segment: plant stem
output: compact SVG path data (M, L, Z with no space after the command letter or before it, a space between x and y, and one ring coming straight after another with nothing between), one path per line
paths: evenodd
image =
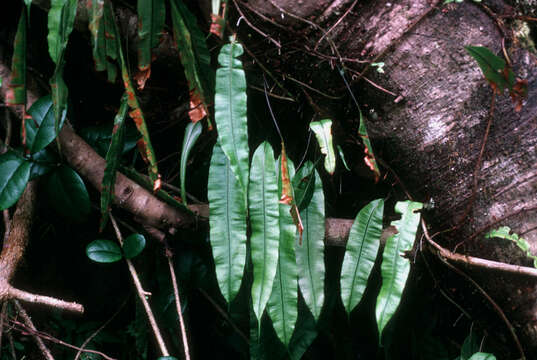
M190 360L190 354L187 335L184 320L182 313L182 309L179 295L178 286L174 269L172 259L171 252L167 249L167 257L170 273L172 283L173 287L175 300L179 321L181 332L184 351L186 360Z
M154 335L160 350L162 356L170 356L165 344L161 333L152 311L146 298L146 293L143 289L138 275L132 263L129 259L125 259L127 263L132 278L139 298L142 303ZM123 248L123 239L115 219L110 212L110 219L114 229L117 239L121 246Z

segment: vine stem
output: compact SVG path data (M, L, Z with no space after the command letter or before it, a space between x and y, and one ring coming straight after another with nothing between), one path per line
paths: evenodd
M190 353L189 349L187 333L186 332L186 328L183 316L177 281L173 264L172 260L171 251L167 250L166 255L169 267L171 279L173 287L175 300L179 321L181 332L184 351L186 360L190 360Z
M135 267L129 259L125 259L127 263L132 278L139 298L143 305L145 312L162 355L163 356L170 356L152 311L146 298L147 292L145 292L143 288ZM122 248L123 246L123 238L120 231L114 216L110 212L110 219L114 229L117 239Z
M26 326L30 329L35 332L37 331L31 319L24 309L17 300L13 300L13 304L14 304L17 310L18 315L20 315ZM36 333L32 334L35 341L44 358L48 360L54 360L54 358L47 347L44 343L40 336L39 337Z

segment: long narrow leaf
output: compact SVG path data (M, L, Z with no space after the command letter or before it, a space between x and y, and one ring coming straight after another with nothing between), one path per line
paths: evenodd
M219 62L222 67L216 71L215 104L215 120L218 131L218 137L223 150L226 155L230 160L231 166L245 192L246 192L248 181L248 158L249 154L248 145L248 136L246 110L246 82L244 73L241 62L238 58L243 52L241 45L235 42L223 46L218 57Z
M210 214L210 239L219 287L228 304L234 299L239 290L244 270L246 259L246 243L247 239L246 206L245 195L230 167L229 162L218 143L214 147L210 166L208 184L208 195Z
M390 237L386 241L381 268L382 282L382 286L377 298L376 311L376 316L379 335L379 339L381 339L383 330L395 312L400 302L410 269L410 264L408 259L403 258L404 253L410 250L414 242L420 217L419 213L414 211L422 208L422 203L416 202L406 201L404 202L398 202L395 207L396 212L401 214L401 219L390 223L397 228L398 233Z
M77 9L77 0L52 0L50 9L48 13L48 43L49 53L56 66L52 77L50 81L54 106L56 130L58 133L60 123L65 116L67 109L68 89L63 79L64 59L64 55L67 45L69 36L72 31Z
M332 132L331 128L332 124L332 121L328 119L323 120L310 123L310 127L315 134L320 147L321 153L325 155L325 160L324 165L327 172L332 175L335 170L336 161L332 138Z
M357 306L361 299L366 288L369 276L374 265L378 251L382 229L382 223L384 204L383 199L378 199L371 202L360 210L351 228L346 247L346 251L343 262L340 281L341 285L341 295L343 304L348 315Z
M164 0L138 0L137 6L138 18L138 35L139 39L138 48L138 68L142 71L146 71L150 68L151 60L151 49L158 45L159 40L162 33L165 19L165 5Z
M88 11L88 15L89 21L88 26L92 36L92 49L95 65L97 71L102 71L106 69L106 52L104 45L105 41L105 37L103 21L104 7L104 0L94 0L90 2L91 7Z
M292 187L294 191L295 201L299 210L301 211L305 209L309 204L313 195L315 187L315 176L314 172L315 168L313 163L307 160L300 169L296 173L292 181Z
M302 246L297 246L296 252L297 254L297 262L299 269L299 284L301 292L308 307L316 320L318 320L324 301L324 280L325 276L324 253L324 236L325 232L324 203L324 196L322 188L322 182L316 170L315 173L315 188L310 203L301 213L304 229Z
M200 122L187 124L183 141L183 145L181 154L180 165L180 170L181 192L182 201L186 204L186 169L187 165L188 157L192 149L201 133L203 128Z
M26 57L27 39L26 41L27 33L27 13L24 5L20 16L13 46L12 71L9 87L11 87L12 93L8 92L7 105L23 105L25 108L26 102ZM23 135L23 141L25 141L25 137Z
M117 170L122 153L125 137L125 128L124 124L128 109L128 104L126 99L126 95L124 95L121 102L120 108L114 120L114 127L112 133L111 143L106 155L106 165L102 182L101 198L100 202L101 212L100 230L103 231L109 216L109 212L113 197Z
M279 338L286 347L289 345L295 326L298 314L297 304L298 282L298 271L294 246L296 230L295 224L290 212L291 206L280 201L279 208L279 228L280 232L279 241L279 249L278 264L275 279L273 285L272 292L267 305L267 312L272 320L275 331ZM291 161L287 159L288 175L292 178L294 175L294 167ZM278 183L279 193L283 193L283 189L282 172L280 171Z
M251 229L252 231L250 240L253 269L252 299L254 311L258 320L260 320L271 293L277 266L279 241L279 226L278 222L279 212L279 206L277 178L273 151L269 143L265 142L257 148L253 156L248 193Z
M122 78L127 96L128 104L132 110L129 114L135 123L142 137L138 143L139 148L142 156L147 162L149 166L149 175L153 183L154 192L160 188L160 175L158 172L157 162L151 142L150 137L145 118L139 103L132 80L129 74L126 60L125 60L121 44L117 25L113 19L113 9L110 2L106 2L104 10L105 14L105 20L110 17L112 18L113 34L116 40L121 69Z
M190 117L193 122L200 120L207 115L207 111L211 96L211 92L214 85L214 73L210 66L210 55L205 41L205 37L197 25L195 16L191 13L181 0L171 0L171 8L175 42L177 43L180 55L180 59L185 71L185 75L189 83L191 111L189 113Z

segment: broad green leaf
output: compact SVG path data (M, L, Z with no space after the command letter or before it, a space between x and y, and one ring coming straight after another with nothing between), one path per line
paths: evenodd
M324 280L325 276L324 253L325 220L324 213L324 196L322 188L322 182L316 170L315 172L315 186L313 195L309 204L301 213L304 228L302 244L297 245L296 250L298 268L300 269L299 274L299 284L301 292L308 307L312 313L317 322L324 302Z
M351 171L351 170L348 165L345 158L344 153L340 145L337 145L337 147L339 154L344 166L347 171Z
M69 36L72 31L77 9L77 0L51 0L51 7L48 13L48 37L47 35L49 53L56 66L50 82L52 93L52 99L54 104L55 124L58 133L60 123L65 116L67 108L68 90L63 78L64 60L64 55L67 45Z
M46 184L46 192L51 206L58 212L74 222L82 222L89 215L91 208L89 197L85 184L77 173L68 166L62 165L49 175Z
M195 17L184 4L182 0L171 0L171 8L174 36L175 41L178 47L181 62L184 68L186 78L189 84L191 110L189 113L190 117L193 122L200 120L207 115L207 109L210 102L212 90L214 86L214 73L210 65L210 54L207 47L204 35L199 28ZM223 151L227 154L226 150Z
M410 264L408 260L403 257L405 252L411 250L415 237L420 218L420 213L414 212L422 208L422 203L407 201L402 202L397 202L395 206L395 211L401 215L401 219L390 223L397 228L398 233L389 237L386 241L381 268L382 284L377 300L376 307L376 316L379 335L379 339L381 339L383 330L395 312L400 302L410 269Z
M165 4L164 0L138 0L137 4L138 22L138 36L139 40L138 45L138 70L145 71L150 68L151 60L151 50L158 45L159 40L163 30L165 18Z
M325 160L324 165L327 172L332 175L335 170L336 161L333 143L332 138L332 128L331 130L332 122L330 119L326 119L310 123L310 127L315 134L320 147L321 153L325 155Z
M293 177L292 182L292 187L294 191L295 198L295 202L299 210L300 211L304 210L309 204L313 195L315 187L315 173L314 175L315 168L313 162L307 161L299 169Z
M121 100L121 104L117 114L114 119L114 124L111 141L109 148L106 155L106 164L102 181L101 191L100 206L101 212L100 231L103 230L107 222L109 216L109 212L114 195L115 184L117 171L124 145L125 133L125 120L128 109L128 104L125 94Z
M214 147L209 171L208 186L208 195L210 214L209 220L210 228L210 238L218 282L221 291L228 304L232 301L238 293L244 272L246 257L247 227L246 217L247 213L245 195L230 167L229 162L218 143Z
M281 202L279 204L279 252L277 269L271 295L267 304L267 311L273 323L274 328L279 338L286 347L289 345L295 326L298 314L297 304L298 288L298 271L294 246L296 235L296 227L290 212L291 206ZM288 158L287 163L290 178L294 175L294 167L292 162ZM278 177L278 187L279 193L282 193L282 176L281 171Z
M38 177L48 173L54 169L59 163L59 160L56 154L44 148L43 150L31 155L30 159L31 163L30 180L32 180Z
M279 233L279 200L276 170L273 150L268 142L264 142L258 147L253 156L250 174L250 181L248 191L248 196L251 230L250 240L253 269L252 299L253 308L258 320L260 320L268 300L271 294L278 261Z
M245 193L247 193L249 157L246 100L246 82L244 73L241 62L238 57L244 53L241 45L235 42L223 46L218 57L219 62L222 67L217 70L216 75L215 100L215 120L218 131L218 137L223 150L226 155L230 160L230 164L233 171Z
M371 202L360 210L351 228L346 247L346 251L343 262L340 281L341 285L341 296L343 304L348 315L358 305L365 291L369 277L375 262L379 247L382 230L382 224L384 204L383 199L378 199Z
M86 127L80 130L80 135L97 153L103 157L105 157L108 151L112 138L114 126L111 122L107 122L102 124ZM125 140L122 152L124 154L130 151L136 147L136 142L141 137L134 124L128 123L123 126L125 126Z
M479 352L474 354L473 354L469 360L496 360L496 358L493 354L487 353Z
M191 122L186 125L183 141L183 145L181 154L180 165L181 196L183 203L187 204L186 191L186 170L188 158L191 151L195 144L203 129L202 124L199 122L193 123Z
M501 94L506 88L511 89L515 83L515 79L514 74L510 68L506 67L506 62L501 58L492 53L488 48L479 46L466 46L465 49L477 62L483 73L485 78L493 87L497 87Z
M12 70L10 82L9 86L13 92L12 94L8 93L6 97L8 105L26 105L26 62L27 40L27 13L24 5L22 11L19 21L13 45L13 52L11 68Z
M179 360L175 357L171 356L164 356L157 358L157 360Z
M144 160L148 163L149 175L153 183L154 192L160 188L160 175L158 169L156 158L151 142L150 137L145 118L139 103L132 80L128 71L128 65L125 59L122 48L118 28L113 16L113 10L111 2L106 2L104 9L105 23L108 16L112 18L113 34L112 35L116 40L123 83L126 91L128 104L132 110L129 114L143 138L138 143L139 149Z
M360 118L359 135L362 140L364 147L364 162L374 174L376 182L380 179L380 173L371 143L370 141L365 122L365 120L359 107L358 109Z
M27 112L33 117L25 122L26 136L26 147L31 154L41 151L55 139L57 135L56 131L54 114L52 101L50 95L47 95L37 100L30 108ZM64 121L60 122L60 130L63 125Z
M121 250L118 244L109 240L95 240L88 244L86 248L86 255L92 260L96 262L103 263L112 263L121 260L123 256L122 255Z
M123 245L123 251L125 258L130 259L135 257L141 253L145 247L146 243L145 237L142 234L136 233L125 238Z
M0 210L4 210L12 206L20 197L23 193L30 176L31 163L18 155L12 151L8 151L0 156Z

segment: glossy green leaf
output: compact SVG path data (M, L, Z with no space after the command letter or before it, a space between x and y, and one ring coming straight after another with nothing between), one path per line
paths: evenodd
M25 122L26 136L26 147L31 154L39 152L52 142L57 137L52 100L50 95L47 95L37 100L30 108L27 112L33 117ZM61 121L60 126L60 130L63 125L64 121Z
M325 155L325 160L324 165L327 172L332 175L335 170L336 160L333 143L332 136L332 128L331 130L332 122L330 119L326 119L310 123L310 128L315 134L320 147L321 153Z
M15 204L22 194L30 177L31 163L12 151L8 151L0 156L0 210L4 210Z
M159 40L163 30L165 18L165 4L164 0L138 0L137 4L138 22L138 36L139 40L138 45L138 68L143 71L144 71L150 68L151 60L151 50L158 45Z
M103 157L105 157L109 149L112 138L114 127L113 123L107 122L102 124L86 127L80 130L79 134L97 153ZM125 139L122 153L124 154L130 151L136 147L136 143L141 136L133 124L128 123L124 125L125 127Z
M255 151L252 160L248 196L251 230L252 230L250 240L253 269L252 299L254 311L258 320L260 320L272 290L278 261L279 233L279 199L276 169L273 150L268 142L264 142Z
M247 213L245 195L230 167L229 162L218 143L214 147L209 171L208 188L210 234L210 238L218 282L221 291L228 304L232 301L238 293L243 276L246 259L247 225L246 218Z
M230 160L231 167L245 193L247 188L248 180L249 149L248 144L247 114L246 101L246 82L244 73L241 62L238 58L243 52L241 45L235 42L223 46L218 57L219 62L222 67L217 70L216 75L215 100L215 120L218 131L218 137L223 150L226 155Z
M496 360L496 357L492 354L480 352L473 354L469 360Z
M59 125L65 116L67 108L68 90L63 78L64 59L64 55L67 45L69 36L72 31L77 9L77 0L51 0L51 7L48 13L48 47L51 58L56 65L53 75L50 81L54 106L55 122L56 130L59 131Z
M529 243L525 239L521 237L517 234L511 231L511 230L508 226L504 226L490 231L484 236L487 238L499 238L512 241L525 253L527 257L533 260L534 266L537 269L537 256L531 253L531 247Z
M111 263L116 262L122 259L122 255L121 250L118 244L109 240L95 240L88 244L86 248L86 255L92 260L96 262L103 263Z
M46 149L44 149L32 155L30 159L31 163L30 180L32 180L38 177L46 174L53 170L59 163L59 159L56 154Z
M189 155L196 142L198 138L202 132L203 128L202 124L199 122L194 123L188 123L185 129L185 132L183 140L183 145L181 154L180 165L181 196L183 202L186 204L186 169Z
M106 164L102 181L101 191L100 206L101 212L100 231L103 230L107 222L109 216L109 212L114 195L116 176L124 145L125 133L125 120L128 109L128 104L125 94L122 99L120 107L117 114L114 119L114 124L111 141L109 148L106 155Z
M324 214L324 196L322 188L322 182L316 170L315 173L315 186L313 195L310 203L301 213L304 229L302 243L296 247L297 262L299 270L299 284L301 292L308 307L316 320L318 320L324 301L324 281L325 275L324 252L325 219Z
M207 113L207 108L211 98L211 93L214 86L214 73L210 65L210 54L206 45L205 36L198 27L196 18L188 9L184 4L182 0L171 0L171 8L174 36L175 41L178 47L181 62L184 69L186 78L189 84L190 96L190 106L195 110L190 112L191 120L194 122L204 117ZM223 151L227 154L226 150Z
M347 171L351 171L351 170L348 165L345 158L344 153L340 145L337 145L337 147L339 154L344 166Z
M145 247L146 243L145 237L142 234L136 233L125 238L123 245L123 251L125 258L130 259L134 258L142 252Z
M379 339L381 339L383 330L395 312L400 302L410 269L410 262L402 256L412 248L420 218L420 213L414 212L422 208L422 203L407 201L402 202L397 202L395 206L395 211L401 215L401 219L390 223L397 228L398 233L389 237L386 241L381 268L382 284L377 300L376 307L376 316L379 335Z
M143 138L138 143L142 158L148 163L149 175L153 183L155 191L160 187L159 183L160 177L155 154L153 149L144 115L140 106L133 83L128 70L128 65L124 56L120 40L118 28L113 18L113 10L111 2L106 2L104 9L105 22L108 17L112 17L113 30L112 35L116 40L123 83L125 88L128 104L132 110L129 114Z
M279 338L286 347L289 345L294 330L298 315L297 303L298 289L298 271L295 252L296 227L290 212L292 206L279 202L279 248L278 263L274 282L271 295L267 304L267 311L273 323L274 328ZM289 172L289 176L292 178L294 174L294 166L289 158L287 164ZM280 170L278 178L278 193L282 194L282 175Z
M27 40L27 13L24 5L20 16L13 46L13 52L11 68L12 70L9 87L12 89L13 93L8 95L6 100L9 105L26 105L26 62Z
M477 62L483 73L485 78L494 87L498 87L499 91L502 92L506 89L511 89L515 83L515 79L514 74L510 68L506 66L506 62L501 58L492 53L488 48L479 46L466 46L465 49Z
M46 184L46 191L49 203L58 213L75 222L80 222L86 219L90 212L91 206L88 193L85 184L77 173L68 166L62 165L49 175Z
M295 202L299 210L300 211L304 210L309 204L313 195L315 187L315 168L313 162L307 161L299 169L293 177L292 181L292 185L294 192L295 198Z
M360 210L351 228L346 247L346 251L343 262L340 281L341 287L341 296L343 304L348 315L358 305L365 291L370 274L373 268L379 247L382 230L382 224L384 205L383 199L378 199L371 202Z
M359 135L362 140L364 147L364 162L374 174L376 182L380 179L380 173L371 143L369 137L366 126L365 120L359 107L358 109L360 118Z

